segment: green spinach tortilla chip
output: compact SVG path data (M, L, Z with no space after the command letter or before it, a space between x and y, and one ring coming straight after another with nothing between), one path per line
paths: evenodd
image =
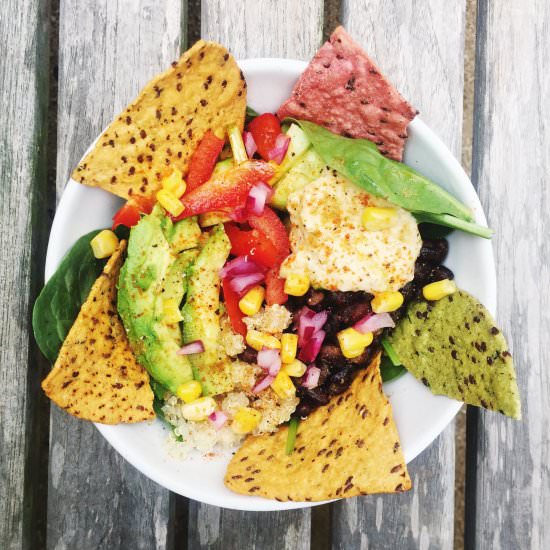
M497 411L517 419L521 418L520 401L513 362L505 339L488 310L469 294L463 291L459 291L436 302L416 302L410 306L407 313L390 336L390 342L405 367L435 394L442 394L469 404Z

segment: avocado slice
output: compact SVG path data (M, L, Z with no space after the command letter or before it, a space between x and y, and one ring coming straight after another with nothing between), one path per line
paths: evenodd
M154 379L175 394L179 385L194 378L188 357L175 354L182 344L182 336L178 323L166 323L163 319L163 301L167 298L174 298L180 304L185 292L185 272L198 253L191 250L178 254L171 248L163 230L167 219L160 208L155 207L150 215L143 217L130 233L127 258L121 270L118 285L118 311L127 333L131 347L139 363L144 366Z
M195 378L201 382L204 395L215 395L232 390L233 386L231 371L232 363L221 347L220 340L221 333L219 317L220 313L220 279L218 273L225 263L229 254L231 246L222 224L215 226L197 259L188 270L188 286L186 302L182 309L183 320L183 337L185 344L200 339L205 347L204 353L194 354L189 356Z
M319 177L327 167L322 159L313 149L309 149L296 163L281 180L276 183L274 187L274 193L271 200L271 204L277 208L284 210L290 193L301 189Z
M196 216L181 220L175 223L167 216L163 215L161 219L162 229L165 236L172 250L177 253L188 249L195 248L198 244L201 234L201 230L198 224ZM155 207L158 216L162 212L161 207L157 204Z
M311 143L303 130L297 125L297 124L292 123L285 134L290 137L290 142L284 158L281 164L276 168L276 172L271 182L272 185L283 177L298 161L302 156L310 147Z

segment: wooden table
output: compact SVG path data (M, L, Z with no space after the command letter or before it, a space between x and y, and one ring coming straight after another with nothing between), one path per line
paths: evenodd
M409 466L415 489L400 496L358 498L333 504L329 508L275 513L248 513L224 510L184 499L151 482L118 456L91 424L75 420L47 403L38 385L49 367L37 351L30 328L31 306L42 284L45 252L53 212L72 167L98 133L151 76L168 65L188 45L187 34L199 35L187 22L196 22L199 8L179 0L60 0L59 19L49 20L54 6L47 0L3 0L0 22L1 53L0 178L2 189L0 289L2 300L0 386L0 549L32 548L67 549L123 548L128 549L217 548L221 549L394 548L448 549L453 546L455 446L453 425L449 426L432 446ZM515 354L523 403L524 421L514 422L492 413L468 411L465 539L467 548L550 549L550 409L550 314L550 227L548 213L550 205L550 4L544 0L478 0L477 21L473 177L492 226L499 284L499 318ZM374 58L458 157L460 150L463 113L465 0L342 0L340 20ZM272 56L308 59L323 41L324 17L335 5L321 0L203 0L200 8L200 35L227 45L238 58Z

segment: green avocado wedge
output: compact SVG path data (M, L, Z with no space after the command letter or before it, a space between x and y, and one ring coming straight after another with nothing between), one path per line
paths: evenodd
M348 138L335 134L325 128L310 122L290 119L301 127L314 149L327 165L341 173L356 185L373 195L384 199L411 212L421 221L429 222L454 228L485 238L490 238L492 230L474 223L471 211L445 190L407 165L388 159L379 153L375 144L367 140Z
M168 298L174 299L178 305L182 301L186 288L186 271L197 255L197 251L193 249L178 253L172 249L163 230L166 220L161 208L157 206L150 215L143 217L130 233L127 258L121 270L118 285L118 311L127 333L131 347L138 361L157 382L174 393L181 384L193 378L191 366L188 357L176 354L182 343L182 334L178 323L169 323L164 320L163 309L164 300Z
M419 301L412 304L388 339L399 359L407 369L412 374L435 394L447 396L469 404L497 411L516 419L521 418L521 407L514 366L505 338L487 309L465 291L459 291L436 302Z
M184 344L200 339L205 347L205 352L189 355L195 379L201 382L204 395L215 395L229 391L233 388L231 372L231 361L220 345L221 330L219 318L220 302L219 298L220 290L220 278L218 273L225 263L229 254L231 245L222 225L214 226L207 242L202 249L197 259L188 271L188 285L186 302L182 309Z

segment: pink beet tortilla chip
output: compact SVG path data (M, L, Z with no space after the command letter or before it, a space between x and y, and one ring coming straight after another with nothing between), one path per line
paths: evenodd
M378 68L362 49L347 33L342 27L338 27L327 42L321 47L296 84L289 99L280 107L277 114L282 119L289 117L313 122L326 127L335 133L356 138L366 138L376 143L380 152L389 158L400 161L407 136L407 126L417 113L381 73Z

